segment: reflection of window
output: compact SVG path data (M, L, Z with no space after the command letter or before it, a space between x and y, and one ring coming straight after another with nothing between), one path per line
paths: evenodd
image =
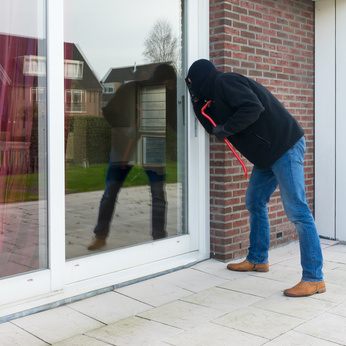
M85 112L85 91L83 90L66 90L66 110L72 112Z
M140 131L159 132L165 135L166 123L166 90L164 85L156 85L152 86L145 86L141 87L140 94L141 117L140 122Z
M104 86L104 93L106 94L115 93L115 88L113 84L111 83L105 83Z
M44 57L29 55L31 56L24 56L23 70L23 74L26 75L41 76L45 76L46 74L46 58Z
M84 64L82 61L70 60L65 60L64 65L65 72L64 73L65 78L72 79L82 79L83 75L83 68Z
M144 138L143 136L143 164L164 164L165 162L166 137L149 137L145 136Z
M34 102L41 103L46 101L46 93L45 88L33 87L32 86L30 95L31 99L31 102Z

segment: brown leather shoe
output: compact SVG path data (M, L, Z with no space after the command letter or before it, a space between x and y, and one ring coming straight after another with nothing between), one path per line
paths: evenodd
M300 281L297 285L291 288L284 291L284 295L291 297L303 297L312 295L316 293L322 293L326 292L326 288L325 283L324 281L320 282L316 282Z
M97 250L101 248L106 245L106 240L104 239L98 238L94 238L92 242L91 242L87 248L89 249L87 250Z
M268 272L269 270L269 263L256 265L252 263L247 260L242 261L244 262L238 263L231 263L227 265L227 267L229 270L236 271L249 271Z

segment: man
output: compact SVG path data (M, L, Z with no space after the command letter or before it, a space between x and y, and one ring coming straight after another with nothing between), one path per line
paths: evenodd
M176 117L175 108L171 107L170 102L176 99L176 75L173 67L167 64L161 64L156 67L151 78L143 81L133 81L122 85L116 92L114 96L103 109L103 114L106 120L112 127L112 148L106 178L106 187L100 203L99 213L97 223L94 229L94 238L88 246L88 250L97 250L105 246L109 233L118 195L123 184L136 161L140 118L137 118L141 111L136 103L138 99L138 87L151 85L166 86L166 118L168 124L173 128L172 123L176 122ZM165 184L165 164L164 159L166 146L163 143L161 157L154 157L154 162L142 164L149 180L152 198L152 233L153 241L167 237L166 226L166 206L167 208L166 196L164 188ZM165 143L166 137L161 142Z
M254 165L246 194L245 204L250 216L250 245L247 257L243 262L235 264L229 264L227 268L234 271L254 271L265 272L269 271L268 254L270 239L270 230L267 207L271 196L279 185L281 197L287 217L295 224L299 237L301 254L302 278L297 285L284 291L284 295L297 297L326 292L322 269L323 261L320 243L314 220L306 201L305 192L304 170L303 166L305 149L304 131L295 119L269 91L259 83L244 76L234 73L225 73L218 71L210 61L201 59L191 65L186 80L191 96L195 113L200 122L209 134L213 134L220 140L227 138L239 152L243 154ZM208 115L217 123L215 128L201 113L201 109L207 100L212 100L211 106L207 109Z

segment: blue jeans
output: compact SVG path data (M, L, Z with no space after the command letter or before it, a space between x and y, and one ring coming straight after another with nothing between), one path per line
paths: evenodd
M98 220L94 230L95 237L103 239L107 238L109 234L109 230L113 215L118 194L132 166L115 163L110 162L108 168L106 176L106 186L100 204ZM153 239L157 239L164 238L166 235L165 227L166 217L166 198L164 188L164 167L157 167L155 170L145 169L147 175L150 183L152 198L152 235Z
M263 264L268 263L268 253L270 241L270 226L268 217L267 204L275 190L279 185L281 197L285 212L290 221L294 223L298 233L300 245L301 263L303 271L301 280L313 282L318 282L323 281L323 260L320 242L312 214L307 204L305 194L304 165L305 141L303 136L298 142L273 164L270 167L263 169L254 166L247 191L246 196L245 204L250 216L250 224L251 228L250 237L250 245L247 260L252 263L257 264Z

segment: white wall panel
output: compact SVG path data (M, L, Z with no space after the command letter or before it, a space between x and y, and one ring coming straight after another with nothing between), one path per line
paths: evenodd
M340 240L346 241L346 179L345 181L346 173L346 98L346 43L345 36L346 38L346 0L337 0L336 3L336 83L336 238Z
M315 34L316 45L315 50L315 81L316 85L315 94L315 156L316 160L315 171L315 217L318 231L321 236L331 238L335 238L335 190L336 183L335 178L335 70L335 1L316 1L315 16L316 29Z

